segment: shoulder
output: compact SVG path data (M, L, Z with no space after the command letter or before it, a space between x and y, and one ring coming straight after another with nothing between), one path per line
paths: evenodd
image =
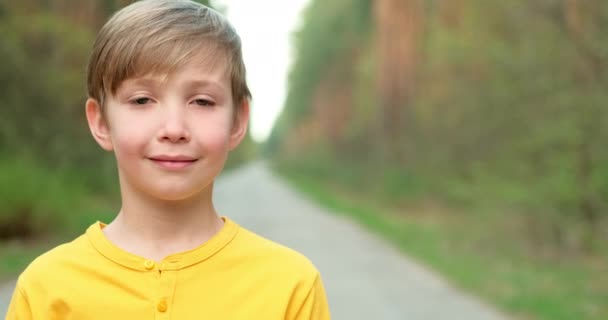
M282 274L288 273L294 275L313 281L318 276L319 272L315 265L311 261L310 259L300 252L274 241L260 235L243 227L239 227L239 231L232 244L238 251L244 257L252 263L263 265L268 268Z
M59 245L44 253L39 256L32 261L21 274L18 279L18 286L22 289L44 285L43 282L47 282L62 278L67 270L71 269L70 266L76 265L82 261L86 261L91 252L88 245L88 241L84 235L82 235L70 242Z
M268 295L272 297L273 301L283 301L285 319L330 319L329 310L326 293L320 273L310 259L300 252L256 234L243 228L237 233L235 249L246 248L243 255L246 260L248 274L256 273L262 275L263 282L258 286L258 293L262 294L266 290L272 291Z

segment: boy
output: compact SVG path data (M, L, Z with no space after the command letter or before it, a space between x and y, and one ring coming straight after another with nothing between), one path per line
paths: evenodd
M114 152L118 168L122 205L114 221L106 225L97 221L83 235L38 257L20 276L6 319L277 319L330 319L322 281L316 268L301 254L265 239L239 226L227 217L218 215L212 204L213 181L223 168L228 152L236 147L247 132L250 93L246 83L239 36L223 17L204 6L187 0L144 0L126 7L113 16L101 30L95 43L88 67L88 99L86 103L86 115L93 137L103 149Z

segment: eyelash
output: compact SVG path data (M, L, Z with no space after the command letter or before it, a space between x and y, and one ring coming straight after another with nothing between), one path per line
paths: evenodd
M195 98L194 103L200 106L207 107L211 107L216 105L213 101L205 99L196 99ZM136 105L145 105L151 101L151 99L146 97L140 97L134 99L130 101L131 104ZM142 100L146 100L143 103Z
M194 100L194 103L200 106L207 107L211 107L215 106L215 103L213 101L205 99L198 99ZM199 102L204 102L204 104L200 104Z
M130 101L131 104L138 105L144 105L152 99L145 97L138 97L140 98L136 98ZM141 100L146 100L146 103L140 103Z

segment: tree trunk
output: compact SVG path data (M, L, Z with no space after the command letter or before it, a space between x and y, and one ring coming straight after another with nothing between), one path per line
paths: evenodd
M398 160L402 158L400 141L403 136L405 109L411 102L413 91L413 79L417 57L417 40L421 31L422 9L419 0L378 0L373 3L376 29L376 56L377 60L376 75L376 89L379 103L380 113L378 137L381 142L380 151L383 159Z

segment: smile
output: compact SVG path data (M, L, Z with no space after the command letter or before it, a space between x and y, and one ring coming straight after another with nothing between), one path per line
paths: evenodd
M158 159L152 158L149 160L151 160L158 166L165 169L173 170L177 170L186 168L192 165L197 161L196 159L190 160L176 160Z

